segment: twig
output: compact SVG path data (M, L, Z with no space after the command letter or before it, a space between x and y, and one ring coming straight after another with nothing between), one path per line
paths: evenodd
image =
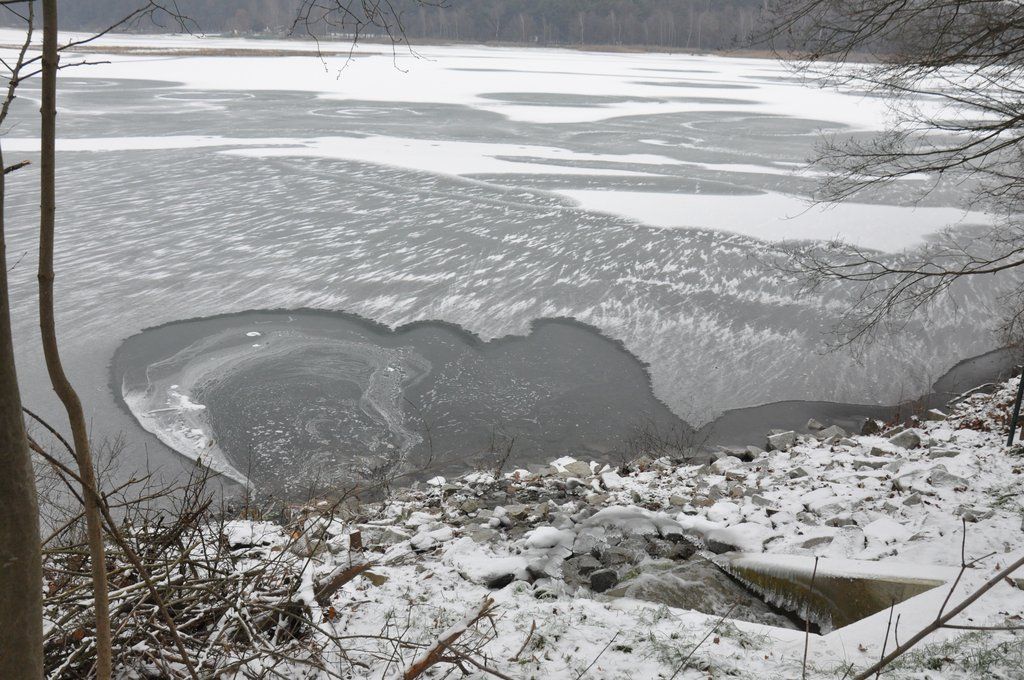
M487 596L482 602L476 613L443 633L441 638L432 647L415 659L406 669L402 675L403 680L412 680L420 676L429 668L443 660L443 651L449 647L470 628L482 619L490 615L494 607L494 600Z
M889 617L880 657L884 658L890 633L892 626L893 615L896 602L897 601L893 600L890 608ZM880 677L882 668L879 668L875 676L876 680Z
M23 160L18 162L4 168L3 170L3 174L6 175L17 170L30 165L30 160Z
M576 680L580 680L597 662L603 654L611 645L621 632L617 631L613 636L586 668L583 669L577 676Z
M509 676L474 659L471 655L443 642L442 643L451 653L455 654L458 658L487 673L503 680L515 680Z
M536 630L536 620L533 620L528 634L522 645L514 656L509 659L512 662L518 662L520 656L524 652L532 638Z
M679 674L685 666L688 661L693 655L703 644L718 628L735 608L738 604L734 603L718 620L715 625L704 637L687 655L681 662L669 680L674 680Z

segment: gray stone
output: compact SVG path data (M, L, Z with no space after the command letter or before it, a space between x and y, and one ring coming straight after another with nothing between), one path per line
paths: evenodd
M857 458L852 461L853 465L856 470L861 470L866 468L871 469L880 469L890 463L890 460L886 458Z
M732 469L726 471L725 474L726 479L732 481L737 482L741 482L746 480L748 472L744 470Z
M957 508L956 513L957 515L962 517L968 522L974 523L991 518L994 514L994 510L983 510L962 505Z
M381 545L392 545L407 540L411 538L411 534L392 527L387 527L382 531L377 540Z
M753 445L749 445L745 448L749 455L749 459L752 461L756 459L765 453L764 449Z
M713 538L706 538L706 545L708 550L716 554L721 554L738 550L738 547L730 543Z
M619 580L615 571L610 569L602 569L590 573L590 589L596 593L602 593L612 588L617 585Z
M647 542L646 551L651 557L664 558L675 560L687 559L695 553L696 549L694 545L687 541L681 540L670 540L648 537Z
M842 428L835 425L832 425L823 429L815 435L820 439L825 440L834 438L841 439L847 436L847 432Z
M818 536L807 539L798 546L805 549L808 549L831 543L834 538L831 536Z
M770 451L776 450L781 451L787 451L793 447L796 443L796 433L792 431L786 431L775 434L770 434L767 438L767 450Z
M947 420L949 416L941 411L937 409L931 409L925 413L924 418L927 421L931 421L936 422L943 421Z
M825 425L813 418L808 420L805 426L806 429L816 431L825 429Z
M498 532L492 528L480 526L470 528L467 532L468 537L478 543L485 543L493 541L498 536Z
M579 574L585 576L597 570L601 569L602 565L600 561L591 555L583 555L567 559L565 563Z
M514 504L505 506L505 509L507 516L513 519L524 519L531 513L531 507L523 504Z
M572 549L575 554L592 554L597 555L607 544L605 530L600 527L594 527L581 529L577 534L573 544Z
M603 550L600 555L600 559L605 566L618 566L636 563L642 556L646 556L646 545L642 545L644 546L639 550L617 546L612 546Z
M669 504L674 507L682 507L686 505L687 501L685 497L677 495L672 495L669 499Z
M459 507L466 514L471 514L478 511L481 506L480 502L474 498L469 498L462 502Z
M723 474L728 470L737 466L742 462L738 457L731 455L726 455L712 463L711 467L713 471L719 474Z
M507 586L516 580L515 574L509 573L493 577L485 583L486 587L493 590L501 589Z
M911 429L902 431L888 439L890 443L901 448L912 449L920 447L921 443L921 438L917 431Z
M927 452L927 456L932 459L952 458L959 455L961 451L942 448L930 448Z
M880 421L872 419L867 419L861 429L861 435L866 436L872 436L877 435L882 431L883 427L882 423Z
M902 501L904 506L910 506L917 505L921 504L922 500L921 496L915 492Z
M788 475L790 479L796 479L809 476L809 471L805 468L801 466L790 470Z
M561 474L564 476L585 479L592 476L590 465L581 461L575 461L565 466L565 471Z
M927 482L933 486L953 488L954 487L965 487L969 484L966 479L952 474L941 468L936 468L928 475Z
M825 524L828 526L835 527L856 526L857 522L849 515L838 515L825 520Z

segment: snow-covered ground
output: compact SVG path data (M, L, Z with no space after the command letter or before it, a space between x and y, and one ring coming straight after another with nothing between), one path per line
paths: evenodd
M660 575L708 558L726 560L742 549L744 559L798 572L820 557L819 574L936 579L947 583L840 629L810 635L807 678L840 678L852 665L862 670L880 657L891 614L897 627L888 637L888 650L929 624L942 608L963 559L985 558L964 573L949 599L946 612L1024 552L1024 455L1021 446L1005 447L1006 422L1018 384L1016 378L989 393L976 393L945 414L872 436L850 435L828 428L816 437L783 433L773 441L786 451L737 450L745 460L724 454L706 466L682 466L668 459L640 459L619 471L562 457L549 467L503 473L480 471L455 480L433 479L422 489L401 492L377 514L346 505L344 517L310 515L305 527L324 542L295 545L284 530L271 524L231 523L227 531L232 544L264 552L290 546L312 582L346 564L373 562L372 575L352 581L331 601L336 617L326 617L323 629L337 636L397 635L416 645L430 645L444 630L476 611L486 596L498 605L494 624L483 624L491 639L479 654L494 669L516 678L758 678L801 678L805 633L792 624L766 625L771 616L737 600L747 621L719 617L734 610L709 581L675 581L671 591ZM882 677L910 679L1019 678L1024 642L1019 631L942 629ZM952 621L965 626L1018 626L1024 611L1024 591L1019 582L1006 579ZM341 664L355 677L379 677L389 671L374 655L395 658L383 640L378 651L371 642ZM680 601L702 601L706 613L678 606ZM350 534L361 532L360 550L351 549ZM397 654L408 664L419 646ZM643 588L645 578L663 587ZM316 544L311 563L303 561ZM801 602L784 602L799 611Z

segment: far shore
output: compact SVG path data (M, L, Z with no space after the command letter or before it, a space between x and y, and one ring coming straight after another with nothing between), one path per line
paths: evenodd
M485 47L535 49L559 49L588 52L623 54L661 54L683 56L714 56L728 58L759 59L781 61L800 59L797 53L781 53L768 48L739 48L724 50L707 50L649 45L597 44L574 44L492 41L488 42L414 39L399 43L372 37L362 37L351 50L334 47L318 47L316 42L286 35L226 34L208 34L203 37L257 41L262 40L287 41L309 45L309 49L262 48L257 46L177 48L158 46L88 44L74 47L76 53L141 56L216 57L359 57L380 54L380 50L357 49L359 45L374 46L387 51L429 46L450 47ZM163 36L181 34L165 33L126 33L121 35L136 38L148 35ZM869 55L848 55L848 61L869 62L873 60ZM323 42L332 46L347 41L346 36L326 38ZM20 44L0 43L0 49L20 49ZM72 33L89 33L77 30Z

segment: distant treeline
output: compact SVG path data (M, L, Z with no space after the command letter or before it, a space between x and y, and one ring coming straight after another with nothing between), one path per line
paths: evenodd
M409 39L419 41L501 42L550 45L644 46L688 50L719 50L746 47L750 35L757 29L764 0L428 0L423 5L413 0L392 0L400 15L403 31ZM177 5L203 32L248 34L281 36L289 33L301 4L300 0L177 0ZM140 4L138 0L76 0L61 2L62 27L67 30L87 30L105 27ZM163 26L145 22L135 28L148 31L173 29L173 22L165 21ZM381 33L368 28L364 35L371 37Z

